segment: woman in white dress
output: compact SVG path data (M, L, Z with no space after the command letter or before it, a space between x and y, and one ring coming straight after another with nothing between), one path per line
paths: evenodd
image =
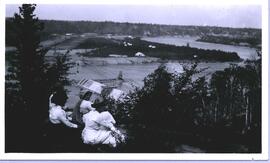
M84 114L83 117L83 122L85 123L85 127L82 132L82 135L83 143L88 144L94 144L92 145L99 144L105 144L109 145L113 147L116 147L118 142L124 141L124 137L120 132L120 131L115 128L114 125L116 123L112 115L108 112L107 111L99 113L96 109L92 107L92 103L88 101L82 101L81 107L88 108L89 112Z
M61 106L61 104L56 102L54 102L53 104L52 99L54 95L52 94L49 99L49 119L52 124L63 124L68 127L72 128L76 128L79 127L75 124L70 122L66 113L63 109L64 106Z
M64 109L65 109L64 105L65 105L67 98L65 91L60 89L53 94L49 97L49 122L50 122L47 127L47 132L46 137L50 147L51 152L62 152L66 150L68 151L73 149L69 147L71 147L78 142L77 139L79 140L80 136L80 131L76 128L78 128L78 125L71 122L68 118L67 114Z

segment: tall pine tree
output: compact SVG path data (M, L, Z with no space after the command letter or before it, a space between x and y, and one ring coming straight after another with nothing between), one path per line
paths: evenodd
M49 93L48 76L47 72L48 66L43 59L47 51L47 50L40 47L40 35L44 26L34 14L34 12L36 5L32 4L23 4L19 9L19 13L15 13L13 21L14 25L14 34L16 38L15 46L17 50L14 54L8 54L9 55L8 71L6 77L6 136L7 140L6 149L9 150L9 147L15 144L17 145L16 149L12 149L18 151L29 148L30 152L38 144L34 141L39 141L42 134L43 125L48 115L48 97ZM20 140L16 141L17 134L13 132L16 127L20 134ZM19 122L21 126L17 126Z
M40 40L40 34L43 28L43 24L39 22L39 19L33 14L36 5L28 4L23 4L19 9L19 13L14 15L14 19L15 33L17 40L15 45L18 51L11 57L9 70L9 74L7 79L14 81L18 81L17 88L21 93L22 98L26 111L33 111L36 104L41 104L42 97L46 92L46 84L44 83L46 80L46 70L47 66L44 61L44 56L47 51L43 49L39 46Z

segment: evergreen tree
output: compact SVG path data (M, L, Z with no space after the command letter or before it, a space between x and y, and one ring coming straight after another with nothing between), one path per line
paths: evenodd
M44 60L44 55L46 54L47 50L40 47L40 34L43 28L43 24L39 20L33 13L35 9L36 5L32 4L23 4L19 9L19 13L15 13L13 21L14 25L14 34L16 38L15 46L17 50L14 54L9 54L10 56L8 71L6 78L6 114L7 118L6 123L6 135L7 139L6 150L27 151L35 150L36 145L40 145L42 142L41 137L44 123L48 115L48 81L47 70L48 66ZM11 148L15 143L16 147ZM18 141L18 132L20 138Z
M210 147L222 152L227 151L221 146L229 146L233 143L242 143L246 145L251 152L260 152L261 142L261 69L260 60L256 61L247 61L244 66L232 65L224 70L215 72L209 82L205 77L199 74L204 69L198 70L196 63L188 67L184 67L184 72L176 75L169 74L164 66L159 67L156 71L145 78L143 88L136 91L128 95L126 99L115 106L114 116L122 120L121 122L125 124L129 133L130 138L128 144L132 148L128 150L139 152L149 152L172 151L175 145L183 143L189 143L197 145L201 145L205 148ZM182 133L190 133L188 137L180 134ZM236 152L238 148L232 148L231 151ZM224 136L230 138L224 140Z
M16 53L7 53L7 68L5 97L6 131L6 151L33 152L46 151L48 152L45 145L49 145L42 139L46 137L47 133L46 129L48 117L48 97L52 92L54 87L60 87L64 88L64 85L69 84L68 78L67 77L69 68L73 65L69 61L69 52L62 54L57 54L55 58L55 62L51 65L45 61L45 55L49 50L40 46L40 38L44 26L34 14L36 6L35 4L23 4L19 9L19 13L15 13L12 24L13 34L17 40L11 43L17 48ZM18 132L19 134L20 139L18 139Z
M50 88L50 92L54 91L51 89L54 89L54 85L60 85L64 86L70 84L70 82L68 78L67 77L69 74L69 69L75 65L69 61L72 59L70 59L69 50L64 53L59 53L55 52L54 54L55 58L55 62L51 64L48 70L49 82L49 86L51 86Z
M140 98L138 103L135 108L136 112L137 110L138 115L137 115L139 123L142 123L149 127L153 127L157 126L162 127L167 127L167 125L165 125L164 121L168 121L167 117L171 110L172 104L171 84L172 78L172 74L168 73L165 66L161 65L155 72L151 74L144 79L144 86L140 92Z
M41 104L42 96L47 93L43 91L47 90L44 84L46 80L46 70L47 66L44 61L44 56L47 51L43 49L39 46L40 40L40 33L43 28L43 24L39 22L38 18L33 14L36 5L28 4L23 4L19 9L20 11L18 15L17 12L14 16L14 24L16 28L14 32L16 36L17 40L15 45L17 49L16 54L13 55L10 61L9 74L7 77L8 80L18 81L17 87L19 91L20 90L23 101L24 108L27 111L32 112L36 104ZM35 108L36 111L39 108Z

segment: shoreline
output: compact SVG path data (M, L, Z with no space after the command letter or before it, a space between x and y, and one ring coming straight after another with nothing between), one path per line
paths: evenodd
M193 63L222 63L220 64L227 63L233 63L238 64L244 61L245 60L235 61L223 61L225 62L217 61L198 60L180 60L166 59L164 60L159 58L151 57L143 57L145 58L139 57L116 57L118 58L110 57L83 57L80 61L84 64L81 66L87 66L91 65L96 66L117 65L140 65L144 64L165 63L184 63L188 64Z

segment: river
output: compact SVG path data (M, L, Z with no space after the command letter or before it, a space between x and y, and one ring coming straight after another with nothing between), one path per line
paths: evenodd
M88 57L83 59L80 57L74 60L84 60L84 63L71 69L72 74L68 77L72 80L77 82L82 79L85 78L96 80L112 79L116 78L120 71L122 71L123 77L128 83L132 83L132 85L140 87L143 86L143 79L148 75L155 71L155 70L160 64L159 62L145 63L138 63L128 64L121 60L127 60L130 58L102 58L102 61L109 64L93 64L100 60L100 58ZM244 59L251 58L256 55L256 50L252 48L241 46L237 46L218 44L213 43L197 42L195 37L145 37L141 39L149 41L180 46L184 46L188 43L192 47L207 49L213 49L226 51L237 52L240 57ZM198 64L198 68L208 68L199 75L206 75L208 80L210 78L212 73L222 70L228 67L233 62L201 62ZM190 65L189 62L179 61L168 61L174 64L171 64L176 67L180 65ZM128 87L129 90L132 87Z
M188 43L190 47L192 47L204 49L218 50L230 52L235 52L243 59L252 59L257 56L256 49L248 47L242 46L227 45L221 44L211 43L195 41L199 38L198 37L180 36L174 36L176 37L168 36L161 36L159 37L143 37L142 40L159 43L172 45L181 46L186 46L187 44Z

